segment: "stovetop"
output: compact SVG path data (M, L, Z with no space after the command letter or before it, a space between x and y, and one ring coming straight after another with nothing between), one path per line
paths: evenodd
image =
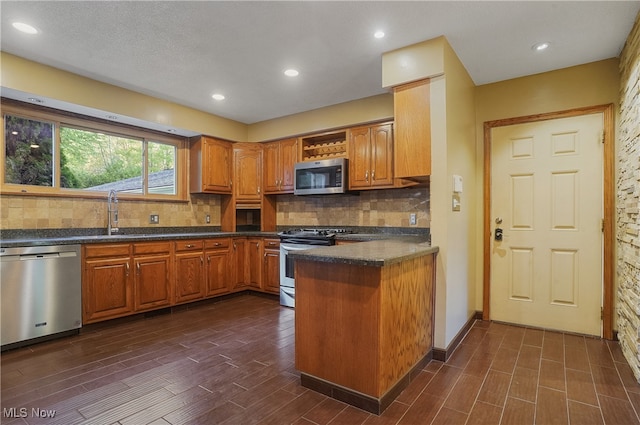
M302 228L300 229L289 229L278 233L279 236L284 237L312 238L334 238L338 234L343 234L352 233L352 231L342 228L326 229Z

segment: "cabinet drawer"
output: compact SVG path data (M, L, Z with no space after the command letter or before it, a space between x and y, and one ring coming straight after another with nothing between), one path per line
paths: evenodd
M278 239L264 239L264 249L279 249L280 245L280 240Z
M224 249L229 248L230 244L230 239L228 238L218 238L214 239L208 239L204 241L204 245L206 249Z
M204 241L200 239L196 240L183 240L175 242L175 248L177 252L190 251L199 251L203 250L204 246Z
M135 243L133 246L133 254L136 255L145 254L168 253L171 251L171 242L147 242L145 243Z
M107 257L130 256L130 244L101 244L99 245L85 245L84 248L85 258Z

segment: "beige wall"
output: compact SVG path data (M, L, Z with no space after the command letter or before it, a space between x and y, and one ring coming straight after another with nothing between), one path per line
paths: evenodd
M329 129L351 126L356 124L389 119L393 119L393 97L391 93L387 93L340 104L253 124L249 126L248 141L264 141L281 139L295 135L322 131Z
M145 121L179 128L235 141L247 141L247 126L241 123L166 101L107 84L21 58L4 52L0 52L0 86L27 93L130 117Z
M618 62L616 58L549 72L476 87L476 125L477 173L475 191L480 197L483 192L482 181L483 170L483 125L486 121L558 111L581 107L618 103L619 80ZM482 278L483 263L482 258L482 233L483 203L478 201L476 215L476 277L475 304L477 310L482 310L483 283Z

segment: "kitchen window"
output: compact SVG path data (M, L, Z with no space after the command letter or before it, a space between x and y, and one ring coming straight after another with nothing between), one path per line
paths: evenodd
M3 108L4 128L3 171L2 192L49 195L57 193L72 196L94 197L103 195L112 189L125 198L134 198L180 200L186 200L186 173L187 149L186 140L139 129L106 124L97 120L60 116L50 113L31 113L22 109Z

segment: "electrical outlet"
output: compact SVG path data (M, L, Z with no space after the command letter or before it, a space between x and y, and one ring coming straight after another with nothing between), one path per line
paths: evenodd
M149 217L149 223L152 224L159 224L159 215L157 214L151 214Z
M417 218L415 213L411 213L410 216L410 225L416 225L417 223Z
M209 214L208 213L205 217L205 220L206 224L210 224L211 220L211 218Z

